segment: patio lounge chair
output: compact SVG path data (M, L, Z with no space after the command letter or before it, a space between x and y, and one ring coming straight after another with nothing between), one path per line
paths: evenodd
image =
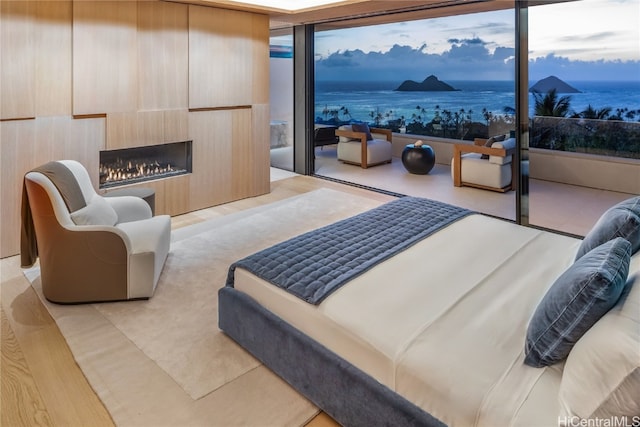
M515 188L515 178L513 158L515 151L515 138L510 138L502 141L490 142L490 146L486 146L488 140L476 138L473 144L455 144L454 146L451 170L454 187L468 186L501 192L506 192Z
M392 133L389 129L375 128L370 128L366 125L354 125L342 125L334 132L339 138L337 153L337 158L345 163L359 165L363 168L386 163L391 163L392 159Z

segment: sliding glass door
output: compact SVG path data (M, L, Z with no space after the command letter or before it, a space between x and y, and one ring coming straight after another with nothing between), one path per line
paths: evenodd
M640 3L636 1L600 0L583 0L529 7L530 150L530 185L529 208L530 224L583 236L605 210L619 201L640 194Z
M402 194L422 196L467 207L493 215L515 220L515 191L493 191L466 186L455 187L451 172L451 164L455 145L474 145L475 139L510 139L515 131L515 30L514 9L508 9L366 26L336 28L338 24L316 25L315 40L315 174ZM335 136L334 129L355 123L390 130L392 134L392 162L366 168L343 162L339 141ZM409 173L402 161L402 154L406 146L420 140L432 147L435 154L435 166L425 175ZM498 165L493 173L502 174L496 181L507 180L497 186L499 190L511 181L511 166ZM507 164L513 159L511 155L502 160Z

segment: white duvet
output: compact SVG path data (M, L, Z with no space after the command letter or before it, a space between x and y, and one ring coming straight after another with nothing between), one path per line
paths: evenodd
M356 366L450 426L554 426L559 418L558 395L562 365L546 368L532 368L523 364L525 335L528 323L538 303L557 277L572 263L580 240L524 227L481 215L472 215L458 221L351 281L315 307L240 269L236 269L235 288L251 296L266 308Z

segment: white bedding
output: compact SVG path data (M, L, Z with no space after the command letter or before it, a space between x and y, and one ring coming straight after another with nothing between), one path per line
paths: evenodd
M580 243L577 239L519 226L500 220L479 215L472 215L458 221L351 281L316 306L307 303L239 268L235 272L235 288L251 296L266 308L362 370L451 426L488 425L558 425L558 394L562 365L538 369L523 365L526 328L537 304L557 277L572 263Z

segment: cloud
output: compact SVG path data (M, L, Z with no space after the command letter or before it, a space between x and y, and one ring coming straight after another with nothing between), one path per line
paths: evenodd
M429 75L435 75L441 80L513 80L515 76L515 48L499 46L490 51L490 44L478 37L464 39L452 38L448 40L449 48L441 53L429 53L426 44L416 48L410 46L395 44L386 52L365 52L358 49L333 52L325 58L318 57L316 61L316 76L317 80L366 81L384 80L401 82L405 80L421 81ZM533 81L552 75L571 81L588 80L621 80L634 81L640 74L640 61L606 60L587 61L583 60L571 60L563 55L549 54L547 56L529 59L529 79Z
M441 53L428 53L426 44L416 48L410 46L395 44L386 52L370 52L366 53L359 49L333 52L325 58L319 58L316 62L316 79L322 80L396 80L400 83L408 79L420 81L433 73L442 80L469 80L471 76L478 80L505 80L512 79L514 74L512 62L507 60L515 55L514 48L504 47L496 48L493 53L487 47L487 43L478 37L466 39L449 39L449 49Z
M529 59L529 79L533 81L541 79L550 75L555 75L564 80L569 81L593 81L598 80L637 81L640 70L640 61L636 60L604 60L602 59L595 61L571 60L566 57L558 56L554 54L550 54L544 57Z
M588 34L584 35L575 35L560 37L556 38L559 42L563 42L570 43L578 45L582 43L591 43L598 42L607 41L618 36L619 34L615 32L610 31L601 32Z

